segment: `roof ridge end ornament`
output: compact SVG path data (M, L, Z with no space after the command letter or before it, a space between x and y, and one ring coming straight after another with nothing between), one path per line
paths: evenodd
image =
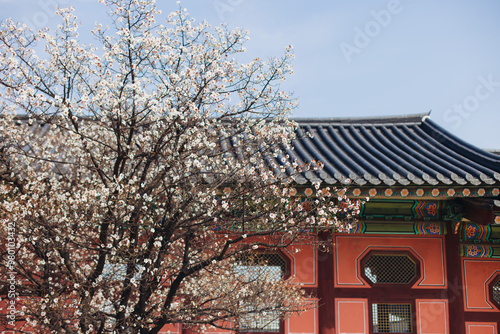
M422 117L422 122L424 122L428 119L431 119L430 115L432 111L432 110L433 109L429 110L428 114Z

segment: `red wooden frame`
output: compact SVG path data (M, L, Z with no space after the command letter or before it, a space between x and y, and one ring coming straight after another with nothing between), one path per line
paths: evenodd
M374 333L373 322L373 304L409 304L411 307L411 333L416 333L416 307L414 293L412 290L413 285L421 279L421 262L415 255L408 251L380 249L373 249L364 255L359 262L361 278L373 288L366 291L358 291L365 294L368 299L369 327L370 333ZM415 263L415 276L407 283L373 283L365 274L365 270L364 269L366 261L373 255L388 255L407 256L411 261ZM399 334L408 333L409 332L403 332ZM430 291L434 294L437 292ZM398 334L397 332L390 332L394 333Z

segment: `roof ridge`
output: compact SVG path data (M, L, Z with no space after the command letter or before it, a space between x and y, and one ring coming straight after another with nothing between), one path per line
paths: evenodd
M423 122L424 118L429 117L430 112L426 113L413 114L401 115L375 116L353 117L315 118L305 118L295 117L290 119L296 122L300 125L319 125L323 124L334 125L338 124L341 125L351 124L355 125L370 124L419 124Z

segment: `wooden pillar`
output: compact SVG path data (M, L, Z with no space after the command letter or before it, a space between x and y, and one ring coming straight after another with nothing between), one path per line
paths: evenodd
M463 285L460 252L460 235L454 233L455 227L451 221L447 221L447 233L445 237L446 256L447 278L448 285L447 294L449 309L449 318L450 334L465 334L465 316L463 294Z
M334 261L332 240L332 235L326 232L319 235L320 242L327 242L326 249L320 249L323 247L318 247L318 291L319 305L318 314L319 334L335 334L335 314L334 291Z

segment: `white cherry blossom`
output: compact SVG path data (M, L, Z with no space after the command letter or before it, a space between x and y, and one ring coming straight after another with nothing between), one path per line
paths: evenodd
M194 22L182 8L164 17L151 0L103 0L113 21L95 25L93 45L83 43L78 36L79 22L72 7L59 9L60 25L54 33L45 30L35 31L11 21L3 22L0 31L0 214L2 240L10 223L15 226L17 291L21 296L17 306L24 309L24 319L39 333L157 333L165 324L182 323L188 326L238 326L237 319L249 312L244 303L253 304L252 312L273 312L283 317L308 309L301 288L286 281L248 281L235 270L239 254L258 248L279 249L301 241L311 229L328 231L349 226L349 212L358 207L344 198L342 208L338 210L337 190L315 185L316 194L306 202L294 204L288 190L297 174L321 169L320 162L304 166L290 160L286 152L295 137L295 123L287 118L297 102L278 86L292 71L293 48L287 47L282 56L264 61L256 59L241 65L236 59L248 38L248 33ZM2 280L8 267L0 267Z

